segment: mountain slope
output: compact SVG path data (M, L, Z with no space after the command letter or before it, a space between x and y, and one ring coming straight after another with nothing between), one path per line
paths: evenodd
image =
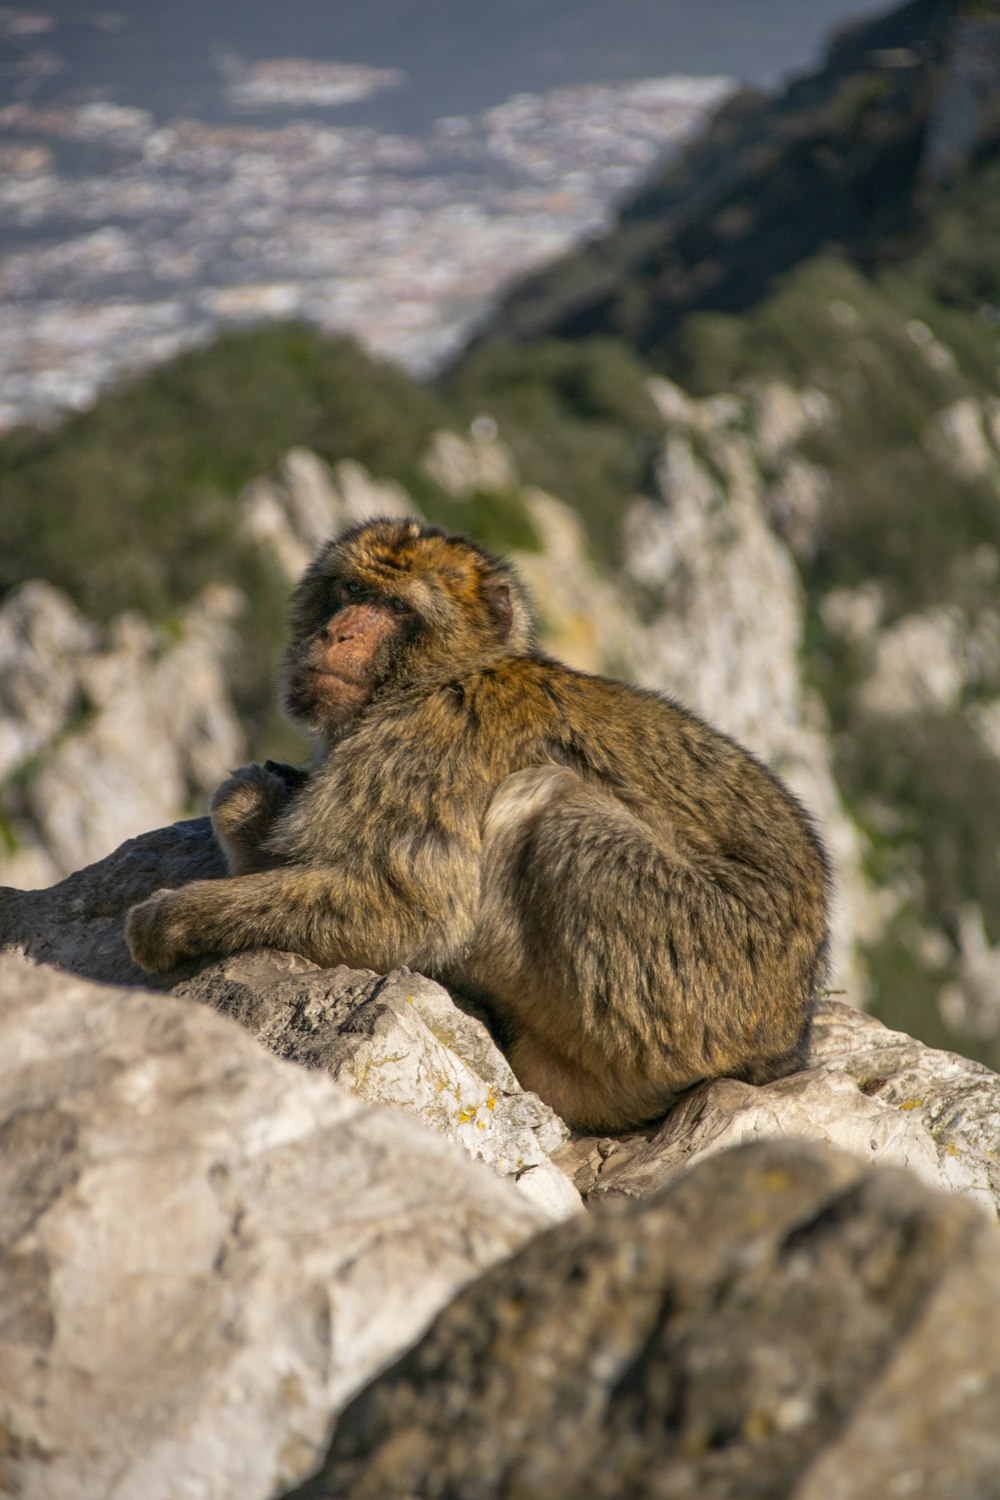
M655 363L669 362L672 337L685 314L698 311L740 312L754 305L781 276L814 254L834 248L866 268L893 259L921 231L921 166L926 162L943 85L966 24L947 0L913 0L890 15L854 26L835 39L820 70L795 82L776 100L744 93L723 106L705 135L626 204L612 233L561 259L513 290L485 332L519 340L542 337L579 338L599 333L618 335Z

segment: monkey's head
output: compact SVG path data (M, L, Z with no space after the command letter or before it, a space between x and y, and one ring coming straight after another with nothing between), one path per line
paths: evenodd
M374 699L411 686L432 686L467 670L530 650L533 639L531 613L524 590L512 569L472 543L416 521L381 519L361 524L324 545L292 593L289 614L289 640L284 662L284 706L291 720L333 739Z

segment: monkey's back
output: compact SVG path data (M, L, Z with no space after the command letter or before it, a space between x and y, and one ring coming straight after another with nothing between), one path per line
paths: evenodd
M800 1065L826 955L829 870L820 841L803 809L783 784L746 750L672 701L612 680L586 676L539 657L523 657L465 683L466 746L504 744L508 753L493 768L494 799L486 815L482 870L485 910L462 974L482 1002L504 1018L514 1067L575 1122L609 1127L662 1113L673 1095L699 1078L726 1075L762 1082Z

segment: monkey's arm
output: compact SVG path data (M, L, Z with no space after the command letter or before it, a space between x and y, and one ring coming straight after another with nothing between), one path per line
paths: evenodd
M277 818L285 809L297 790L308 780L308 774L295 767L268 760L264 765L249 765L236 770L216 791L211 802L211 817L214 833L225 855L230 874L243 875L276 867L282 860L262 847Z
M224 954L250 948L270 946L297 952L326 968L340 964L388 970L424 952L441 916L400 896L386 881L362 880L335 869L286 866L230 879L197 881L175 891L161 891L129 910L125 934L134 961L149 972L167 972L183 960L209 953Z

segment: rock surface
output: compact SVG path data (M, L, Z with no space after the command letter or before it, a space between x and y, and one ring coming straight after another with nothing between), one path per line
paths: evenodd
M192 1002L94 985L12 957L0 961L0 1317L0 1492L32 1500L178 1500L182 1496L265 1500L307 1474L319 1459L332 1415L349 1395L415 1338L460 1285L520 1244L546 1220L529 1202L442 1139L387 1110L372 1110L324 1078L270 1058L237 1025Z
M559 1226L459 1295L418 1346L365 1390L344 1412L321 1475L295 1491L295 1500L449 1500L455 1496L502 1500L702 1496L720 1500L866 1500L892 1494L994 1500L1000 1468L1000 1231L972 1206L928 1190L910 1173L868 1169L846 1155L802 1143L776 1142L725 1153L701 1164L652 1199Z
M160 888L172 888L192 880L225 875L225 864L206 817L172 825L130 840L97 863L76 872L48 890L23 891L0 887L0 952L13 951L76 974L102 982L164 988L171 982L146 974L133 963L124 940L124 917L129 907Z
M174 993L200 1000L235 1018L276 1055L320 1069L368 1103L393 1105L407 1111L517 1186L553 1219L582 1210L579 1192L549 1157L568 1139L569 1129L537 1095L523 1091L483 1023L459 1009L443 987L418 974L400 969L384 977L343 967L324 971L296 955L257 951L224 959L174 989Z
M365 971L323 970L296 955L268 952L240 954L208 964L191 964L167 977L147 975L133 964L122 936L125 912L155 890L225 873L207 818L172 826L127 843L113 855L44 892L0 891L0 947L103 982L162 988L209 1005L235 1018L277 1056L322 1069L368 1103L397 1105L509 1179L553 1219L581 1209L577 1188L549 1158L568 1136L568 1129L536 1095L523 1092L482 1022L460 1010L439 984L405 971L383 978Z
M604 1197L640 1197L665 1186L693 1163L730 1146L770 1138L807 1138L835 1145L866 1161L912 1168L927 1184L961 1194L981 1204L994 1218L1000 1218L1000 1163L995 1146L1000 1136L1000 1076L983 1066L951 1053L933 1049L840 1002L829 1000L819 1006L810 1049L810 1069L759 1088L728 1079L701 1085L679 1102L658 1128L615 1140L596 1141L579 1138L557 1155L591 1202Z

